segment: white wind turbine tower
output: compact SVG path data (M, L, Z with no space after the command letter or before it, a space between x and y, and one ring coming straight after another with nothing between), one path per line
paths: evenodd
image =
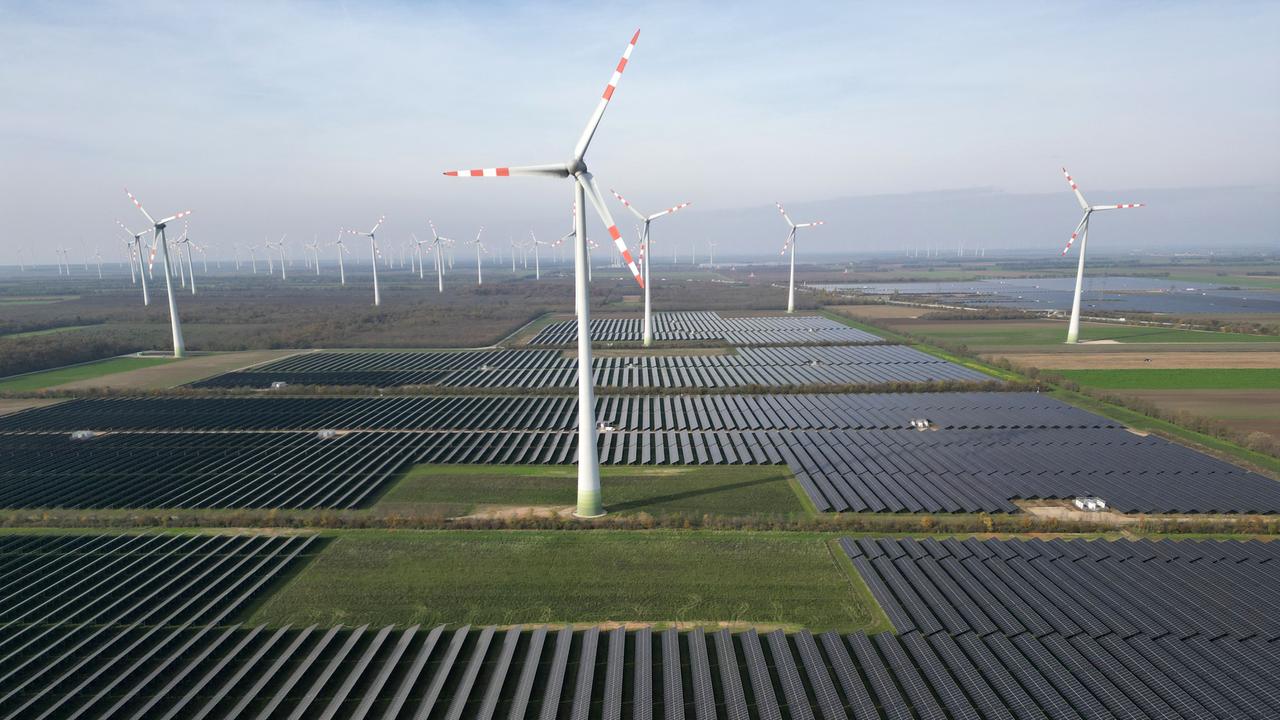
M253 245L248 245L247 249L251 256L252 274L257 274L256 255L257 247Z
M643 342L644 346L651 346L653 341L651 301L651 275L650 270L653 254L650 245L650 225L652 221L660 217L676 212L692 204L687 202L671 207L654 214L646 216L615 191L611 190L615 197L642 222L640 254L644 257L643 272L644 299Z
M233 253L235 265L235 269L238 273L241 269L240 254L240 246L238 242L233 242Z
M374 306L380 306L380 294L378 282L377 268L379 253L376 241L376 232L385 219L382 215L370 231L366 232L354 230L348 230L350 234L366 237L370 240L371 248L371 255L373 271Z
M340 285L345 286L345 277L344 254L350 254L350 252L345 246L342 237L345 232L344 228L338 231L338 236L334 245L337 249L338 260L340 271Z
M585 231L585 202L590 200L637 282L643 287L643 280L585 162L585 155L635 46L639 33L638 29L629 42L594 111L576 144L569 162L523 167L505 167L445 172L450 176L487 177L505 177L515 175L528 175L573 179L575 199L575 296L578 309L577 325L578 365L578 497L576 513L579 517L596 517L604 514L600 493L599 462L597 451L587 275L587 235Z
M101 253L99 248L95 246L94 255L96 262L98 279L102 281L102 258Z
M1096 211L1115 209L1126 209L1144 207L1142 203L1095 205L1088 204L1072 178L1064 166L1062 170L1084 213L1062 252L1063 257L1069 252L1076 238L1080 237L1079 259L1071 315L1066 343L1073 344L1078 342L1080 310L1089 219L1092 213Z
M126 189L126 193L134 204L153 226L154 239L155 245L163 255L162 260L171 324L174 358L182 358L186 356L185 345L182 334L180 321L177 311L176 301L169 264L169 249L167 241L166 228L167 224L177 219L183 218L191 214L189 210L180 212L172 216L157 220L153 219L136 198Z
M482 285L482 262L481 255L482 251L487 252L480 240L481 235L485 227L481 225L476 237L472 242L476 249L477 279L478 286Z
M147 274L146 270L143 266L143 245L141 239L147 231L136 233L128 229L121 221L117 220L117 224L132 238L131 247L136 250L138 270L138 275L141 276L141 282L144 302L144 306L149 306L149 293L147 283ZM131 262L131 275L133 266Z
M790 269L787 314L794 313L795 305L795 287L794 283L795 261L795 243L796 233L798 229L823 225L824 221L817 221L799 224L794 224L781 204L776 202L777 207L790 228L787 240L780 254L785 254L790 248Z

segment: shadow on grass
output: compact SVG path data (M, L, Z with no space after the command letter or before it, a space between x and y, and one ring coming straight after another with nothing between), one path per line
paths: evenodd
M741 490L756 486L779 482L785 482L786 478L780 475L774 477L770 477L730 484L722 484L676 493L671 493L644 499L640 499L609 505L606 509L612 511L622 511L638 509L648 506L683 500L726 492Z

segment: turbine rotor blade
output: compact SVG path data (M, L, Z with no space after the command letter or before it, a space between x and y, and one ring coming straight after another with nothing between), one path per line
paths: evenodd
M644 288L644 280L621 234L612 218L595 182L593 177L589 172L583 171L578 176L578 182L583 186L586 195L595 208L602 221L606 226L615 245L639 286Z
M1087 203L1077 185L1065 167L1063 167L1062 170L1065 177L1072 190L1076 196L1082 209L1087 210L1091 207Z
M135 206L136 206L153 226L156 224L154 220L145 209L137 198L126 188L125 189L126 193Z
M573 156L575 161L581 161L584 156L598 126L626 67L632 52L638 39L639 29L637 29L627 46L608 84L603 92L602 97L587 124L575 147Z
M637 209L633 206L615 190L610 189L610 192L629 210L639 219L644 220L645 216Z
M444 175L454 177L497 177L520 176L539 176L568 177L570 173L564 164L546 164L544 165L488 168L465 170L454 170L444 171Z
M1091 206L1088 209L1092 211L1100 210L1121 209L1127 209L1145 207L1145 203L1130 203L1126 204L1115 204Z
M788 224L792 228L796 227L783 207L780 202L775 202L780 212L784 219Z
M385 215L380 217L375 225L369 232L370 235L375 232L385 220Z
M825 221L815 221L813 222L806 223L804 224L796 225L793 227L800 228L804 228L816 226L825 224Z
M1083 227L1086 225L1091 211L1087 210L1084 215L1071 235L1062 252L1061 255L1065 256L1069 252Z
M190 215L193 211L189 210L185 210L167 218L162 219L156 224L165 225L175 220L184 218Z
M647 220L652 220L662 216L676 212L692 204L689 202L685 202L667 209L648 217Z

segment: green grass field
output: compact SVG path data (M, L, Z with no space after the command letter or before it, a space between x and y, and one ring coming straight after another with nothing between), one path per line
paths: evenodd
M172 362L173 358L161 357L119 357L86 364L73 366L19 376L0 381L0 392L26 392L48 388L63 384Z
M1167 279L1187 284L1236 286L1244 288L1258 288L1280 290L1280 276L1270 276L1239 274L1233 274L1220 276L1215 274L1170 274Z
M615 622L714 624L722 622L874 632L890 629L888 621L849 562L823 538L812 534L679 531L424 531L358 531L341 533L318 557L257 608L249 622L273 624L447 624L588 623Z
M1194 368L1190 369L1116 369L1094 370L1059 370L1053 371L1082 385L1105 389L1280 389L1280 368L1245 368L1223 369Z
M705 514L745 516L802 514L810 511L785 466L748 466L644 467L608 466L601 468L601 483L606 508L610 513ZM491 466L425 465L414 467L375 504L375 511L411 514L465 515L487 507L564 507L576 504L576 468L572 466Z

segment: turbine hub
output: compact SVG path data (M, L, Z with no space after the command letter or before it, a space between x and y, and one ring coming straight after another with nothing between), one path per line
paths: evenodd
M584 159L575 159L566 164L566 167L570 175L577 177L580 173L588 171Z

